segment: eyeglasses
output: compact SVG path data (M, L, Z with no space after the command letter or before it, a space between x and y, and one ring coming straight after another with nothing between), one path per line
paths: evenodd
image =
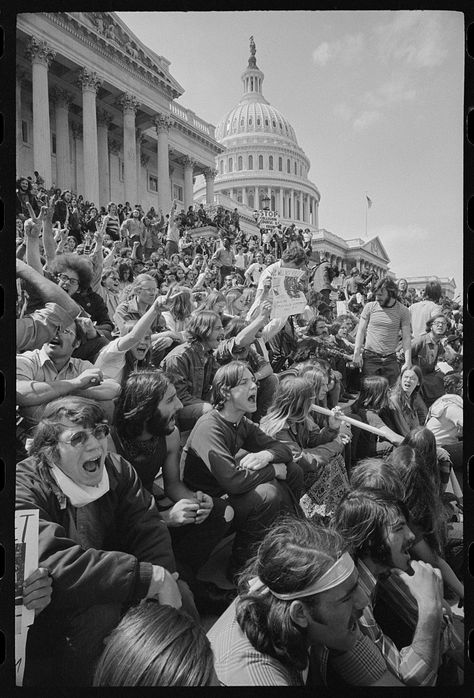
M72 285L79 285L79 280L74 278L69 277L68 275L61 273L56 275L56 278L60 281L69 283Z
M69 335L73 335L76 336L76 333L75 329L65 328L61 329L61 327L58 327L57 330L57 334Z
M59 442L69 444L75 448L79 446L85 445L90 435L94 436L98 440L105 438L109 435L110 431L108 424L102 423L97 425L92 429L85 429L75 432L68 440L64 439Z

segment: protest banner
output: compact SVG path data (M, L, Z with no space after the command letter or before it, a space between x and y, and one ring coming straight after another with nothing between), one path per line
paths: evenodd
M23 682L26 642L28 627L35 621L35 611L27 609L23 604L23 587L24 581L38 566L38 535L39 527L38 510L16 510L15 515L15 662L16 684L21 686Z

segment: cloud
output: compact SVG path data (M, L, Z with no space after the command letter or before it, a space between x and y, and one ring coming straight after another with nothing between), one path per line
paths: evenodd
M383 84L374 90L368 91L361 98L362 103L369 109L382 109L390 105L397 103L414 100L416 96L416 90L408 85L406 77L399 77Z
M325 66L330 61L338 61L343 64L348 65L353 63L360 58L365 44L364 38L362 34L347 35L333 42L322 42L313 52L312 56L314 63L320 66Z
M394 61L417 68L432 68L441 65L449 53L445 45L445 35L442 31L441 26L445 21L446 13L417 10L394 12L390 21L375 28L378 54L383 62Z
M380 120L381 116L381 112L372 110L373 111L364 111L354 120L353 125L354 130L358 131L362 131L366 129L373 124Z

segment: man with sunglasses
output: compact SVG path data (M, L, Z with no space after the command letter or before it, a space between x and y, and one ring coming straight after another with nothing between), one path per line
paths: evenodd
M103 411L97 403L80 397L72 396L54 401L47 407L35 433L30 456L17 465L16 509L39 509L39 566L48 570L53 580L51 602L36 619L28 634L24 686L65 686L90 685L95 662L103 648L103 641L116 625L127 608L143 599L153 597L161 603L184 609L196 617L197 613L188 588L179 581L167 527L158 514L153 498L142 486L136 472L127 461L117 454L108 453L107 438L109 431Z
M40 348L17 355L17 368L16 379L17 401L21 415L25 421L24 427L29 430L41 419L45 406L54 399L68 395L78 395L99 401L112 401L118 394L121 386L115 381L104 377L101 370L88 361L72 357L74 350L81 345L85 335L78 320L67 326L59 326L53 336Z

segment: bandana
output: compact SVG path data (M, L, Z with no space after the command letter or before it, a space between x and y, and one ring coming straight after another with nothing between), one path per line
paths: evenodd
M52 474L56 481L59 487L69 500L74 507L80 508L98 499L110 490L109 477L104 465L103 472L101 480L97 486L92 486L80 485L76 483L59 468L55 464L51 468Z
M270 592L272 595L281 600L290 600L302 598L326 591L337 586L350 577L355 567L354 562L349 553L345 552L321 577L305 589L289 593L276 593L266 585L262 581L259 577L255 577L249 581L249 593L254 593L258 591L263 594Z

